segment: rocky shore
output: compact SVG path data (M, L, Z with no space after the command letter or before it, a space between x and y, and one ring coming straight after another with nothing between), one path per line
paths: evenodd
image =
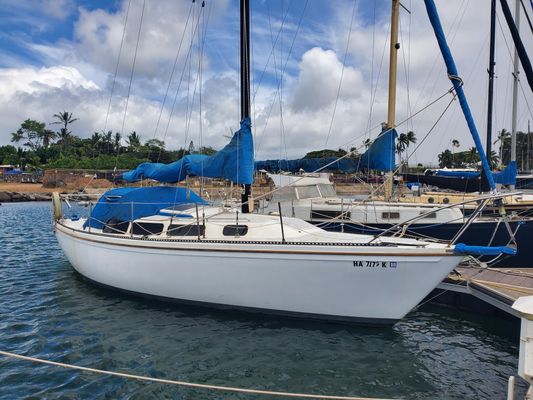
M17 202L43 201L51 201L51 193L24 193L16 192L0 191L0 203Z

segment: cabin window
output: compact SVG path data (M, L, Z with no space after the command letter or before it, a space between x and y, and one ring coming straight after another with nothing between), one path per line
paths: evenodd
M293 187L284 187L277 190L275 191L273 195L273 202L277 202L290 201L297 199L296 194L295 188Z
M339 210L321 210L313 209L311 213L311 219L331 219L335 218L339 219L348 220L352 217L349 211L346 211L342 212Z
M382 219L399 219L400 217L400 213L398 212L383 212L382 215Z
M243 236L247 234L248 232L248 226L246 225L225 225L223 229L223 235L226 236Z
M423 217L425 219L436 219L437 217L436 212L431 212L433 213L428 214ZM426 212L421 212L420 215L424 214Z
M109 219L103 228L103 233L122 234L126 233L129 227L129 221L121 221L114 218Z
M163 230L164 225L162 223L142 222L134 222L133 224L132 233L136 235L156 235L160 234Z
M205 233L205 226L203 225L191 224L187 225L183 225L171 224L166 232L170 236L195 236L193 237L203 236Z
M331 184L318 184L318 188L321 194L321 197L337 197L337 195L334 186Z
M317 198L321 197L320 193L317 187L318 186L302 186L297 188L298 197L300 200L304 199L313 198Z

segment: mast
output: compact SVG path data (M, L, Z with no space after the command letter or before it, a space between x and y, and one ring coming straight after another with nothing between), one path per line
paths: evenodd
M240 0L240 55L241 89L241 121L250 117L250 35L250 26L249 21L250 15L249 0ZM253 204L250 204L251 200L251 184L244 184L241 199L242 204L241 209L242 213L249 213L253 208Z
M396 88L397 74L397 56L400 45L398 41L398 24L400 0L392 0L391 26L390 49L389 77L388 96L388 113L386 130L393 129L395 125ZM392 195L393 183L393 171L390 171L386 182L384 186L386 200L390 200Z
M513 77L512 110L511 144L511 155L510 162L516 162L516 132L517 110L518 85L519 63L519 58L517 46L515 45L514 57L513 64L514 62ZM515 0L515 22L517 29L519 29L520 21L520 0ZM515 190L514 185L512 185L510 190ZM503 142L501 144L503 147ZM529 151L529 145L528 148Z
M250 61L249 52L250 47L249 34L249 0L240 0L240 57L241 79L241 120L250 117L250 66L249 59Z
M490 34L490 43L489 64L488 73L489 77L488 86L488 99L487 122L486 145L486 153L489 160L489 165L491 164L490 159L491 159L492 125L493 102L494 80L495 52L495 39L496 7L496 0L491 0L491 11Z

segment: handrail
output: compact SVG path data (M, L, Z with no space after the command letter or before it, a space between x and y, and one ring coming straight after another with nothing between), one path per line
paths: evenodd
M418 220L422 219L432 213L466 204L481 201L493 199L499 199L504 198L509 196L521 194L523 192L512 192L510 193L499 193L480 196L475 198L451 204L444 205L436 210L429 211L407 220L400 223L396 224L377 235L371 242L377 239L385 234L405 225L409 225L414 222Z

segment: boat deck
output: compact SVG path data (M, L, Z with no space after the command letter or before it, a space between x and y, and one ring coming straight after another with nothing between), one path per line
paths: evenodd
M527 268L493 268L471 267L459 267L455 269L458 273L452 272L437 288L442 290L465 294L468 294L505 312L511 315L519 317L519 313L510 307L519 297L533 295L533 269Z

